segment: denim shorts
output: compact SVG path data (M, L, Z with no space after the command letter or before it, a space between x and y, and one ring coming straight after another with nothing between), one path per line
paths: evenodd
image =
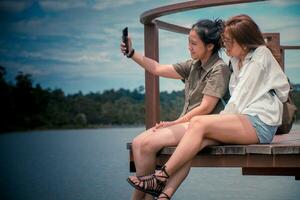
M278 126L271 126L267 124L266 124L262 121L261 121L257 115L254 116L248 115L247 116L251 123L254 128L255 128L257 136L259 140L259 143L263 144L270 143L271 143L275 134L277 130Z

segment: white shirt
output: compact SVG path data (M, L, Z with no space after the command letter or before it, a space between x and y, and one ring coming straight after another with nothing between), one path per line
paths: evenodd
M228 113L235 114L246 114L254 116L256 115L265 123L272 126L279 126L282 121L282 116L283 108L282 103L287 100L290 87L286 76L269 49L265 46L260 46L253 51L249 52L243 62L240 70L238 66L238 58L231 58L233 72L230 79L229 85L229 89L231 96L230 100L221 113L224 114ZM273 89L277 95L269 93Z

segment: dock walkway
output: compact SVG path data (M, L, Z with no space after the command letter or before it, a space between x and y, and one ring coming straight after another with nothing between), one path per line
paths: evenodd
M300 132L290 132L292 133L281 135L276 135L271 144L241 145L216 145L207 147L197 154L193 160L192 167L238 167L242 168L242 175L272 175L295 176L295 180L300 180ZM159 152L157 156L157 166L162 166L167 161L174 151L176 147L166 147ZM135 170L131 148L131 143L127 143L127 149L129 150L130 162L130 172L135 172Z

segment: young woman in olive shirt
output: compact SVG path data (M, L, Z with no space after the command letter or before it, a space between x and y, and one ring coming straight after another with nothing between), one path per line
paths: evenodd
M167 146L172 146L177 145L185 133L188 127L190 119L194 116L220 112L224 107L222 100L228 90L228 85L230 74L230 70L218 54L221 44L221 34L223 30L223 21L219 20L212 21L210 20L200 20L192 26L191 30L188 37L190 55L191 59L180 63L163 65L134 51L132 47L131 39L128 40L129 47L127 57L129 57L146 70L155 75L175 79L184 80L185 84L185 102L182 114L179 118L174 121L166 122L161 122L154 127L142 133L132 140L132 148L136 170L136 175L141 176L149 174L154 172L156 163L156 153L161 149ZM174 192L187 175L192 164L188 162L169 179L169 195ZM132 199L143 199L145 194L135 189ZM126 50L125 46L122 42L121 47L121 51L125 54ZM204 145L215 144L210 140L205 140ZM138 184L138 179L132 178L131 182Z

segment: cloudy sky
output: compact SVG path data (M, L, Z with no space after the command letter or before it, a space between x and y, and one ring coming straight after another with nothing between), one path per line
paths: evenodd
M144 47L143 25L139 21L139 16L145 11L153 8L184 1L173 0L64 0L0 0L0 65L6 68L8 80L12 81L19 71L31 74L34 82L39 83L45 88L61 88L68 94L80 91L84 93L93 92L101 92L107 89L117 89L122 88L133 89L144 84L144 71L132 61L123 57L120 52L119 47L121 36L121 31L125 26L129 27L130 34L133 39L134 48L143 53ZM214 19L219 18L226 19L231 16L243 13L250 15L258 24L264 32L281 32L281 45L300 45L300 0L273 0L269 1L201 9L166 16L161 18L165 21L189 27L199 19L205 18ZM170 64L185 60L189 58L187 47L187 36L160 30L160 63ZM286 72L293 83L300 83L300 50L288 50L285 56ZM183 89L181 81L171 81L164 79L160 79L160 89L169 91ZM225 60L229 59L222 54Z

